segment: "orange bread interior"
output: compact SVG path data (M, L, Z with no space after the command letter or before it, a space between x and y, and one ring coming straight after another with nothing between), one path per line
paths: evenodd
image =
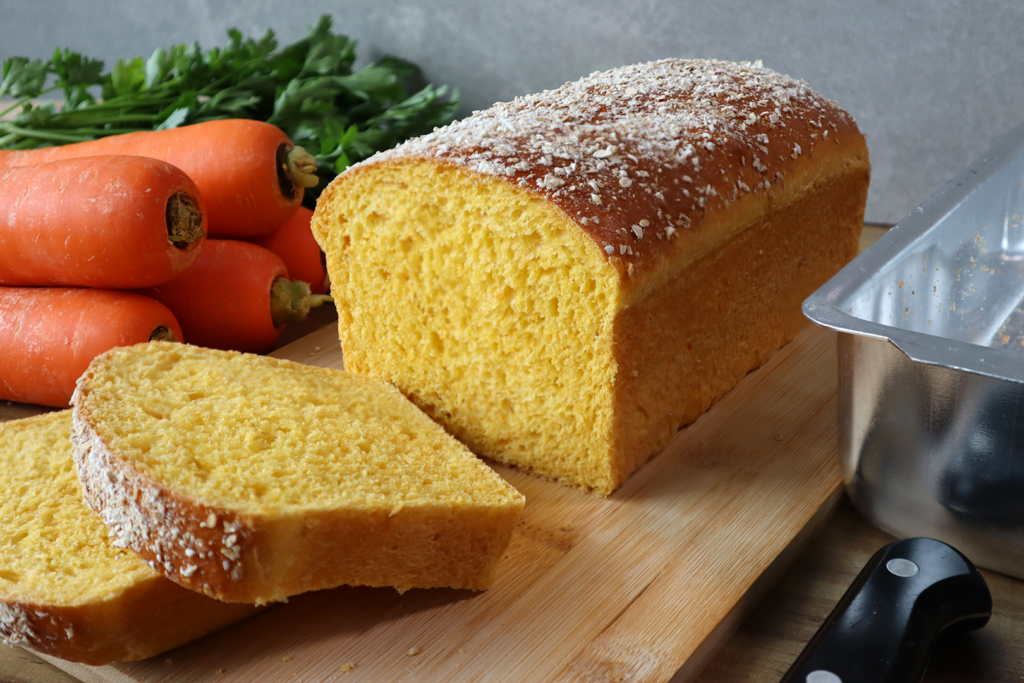
M114 350L92 362L74 397L76 458L88 501L120 538L177 583L225 600L264 603L299 593L344 584L369 586L488 588L523 505L524 497L387 383L338 370L312 367L284 360L169 343L153 343Z
M72 412L68 410L0 424L0 546L0 631L7 642L26 646L44 654L93 665L146 658L175 647L254 613L253 607L220 603L171 583L130 551L111 542L106 526L82 501L82 493L72 460L70 438Z
M503 103L353 166L335 180L319 200L312 228L327 257L346 368L390 381L477 454L607 496L635 470L796 333L802 323L800 303L856 254L870 172L867 146L851 117L803 83L756 65L696 60L665 60L597 74L554 90Z

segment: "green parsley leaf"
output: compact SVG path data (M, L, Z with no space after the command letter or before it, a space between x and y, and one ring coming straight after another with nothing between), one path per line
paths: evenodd
M4 61L3 68L3 79L0 83L0 96L9 95L16 97L35 97L41 94L46 79L50 70L50 65L41 60L30 60L24 57L12 57Z
M190 111L190 107L180 107L173 110L156 128L156 130L161 130L175 128L181 125L187 118Z
M115 96L121 96L141 91L145 82L146 71L145 64L140 56L127 62L120 60L116 62L109 79L105 84L104 93L105 100Z
M426 85L410 95L408 88L422 77L413 63L390 55L356 71L356 41L333 32L331 16L323 15L302 39L281 48L272 29L255 39L230 28L226 46L204 50L195 42L157 49L149 56L119 61L105 74L102 62L68 50L56 50L51 61L12 57L4 62L0 95L16 99L2 114L18 111L13 120L0 124L0 149L26 149L102 137L137 130L171 128L214 119L247 118L270 121L317 158L321 184L305 193L310 206L328 181L349 165L452 120L459 106L458 90ZM52 90L62 90L65 102L61 105L32 99Z

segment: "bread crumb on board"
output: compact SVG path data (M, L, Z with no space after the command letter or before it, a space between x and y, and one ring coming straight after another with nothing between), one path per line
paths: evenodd
M418 647L412 647L406 652L406 656L415 656L421 653L421 649Z
M355 667L355 663L350 662L342 665L339 669L342 673L347 673L352 671Z

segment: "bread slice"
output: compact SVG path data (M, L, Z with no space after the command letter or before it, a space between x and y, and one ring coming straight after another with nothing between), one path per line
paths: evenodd
M326 255L347 369L387 379L479 455L606 496L636 469L796 333L803 323L800 302L856 255L870 173L867 146L852 117L802 83L754 64L672 59L602 72L554 90L500 104L354 165L336 178L319 199L312 227Z
M21 644L40 653L92 665L146 658L178 646L248 616L256 611L252 606L223 604L170 582L129 551L111 543L104 523L83 504L81 489L73 465L70 440L72 413L67 410L0 424L0 602L0 631L6 643Z
M307 591L343 585L488 589L524 504L524 497L387 383L338 370L312 367L274 358L167 343L152 343L112 350L96 359L80 380L74 399L74 454L87 503L98 512L117 537L177 583L222 600L262 604Z

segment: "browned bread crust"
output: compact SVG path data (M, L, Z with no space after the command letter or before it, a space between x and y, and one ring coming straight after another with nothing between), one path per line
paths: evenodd
M242 550L253 555L254 521L232 512L196 501L167 488L116 456L89 425L90 416L87 410L79 410L72 431L72 441L75 445L75 458L86 504L104 520L118 544L131 549L152 567L178 584L206 596L219 598L236 592L234 586L243 574Z
M252 605L223 603L177 585L155 572L150 578L104 600L68 606L32 601L5 600L0 603L0 631L6 643L21 645L39 653L65 660L95 666L149 658L180 646L255 614L260 609Z
M817 183L854 172L858 181L848 191L865 201L870 168L866 142L851 115L801 81L780 75L757 64L669 59L595 74L552 91L514 99L382 153L346 172L356 174L375 164L418 157L448 163L516 185L555 204L601 249L624 278L623 284L639 297L778 205L784 206Z
M129 551L112 546L106 528L81 502L81 492L72 470L70 441L71 411L61 411L3 424L0 434L7 441L18 440L17 464L7 463L5 496L25 496L20 487L30 481L60 499L48 498L38 507L39 519L29 522L16 512L4 522L9 526L17 524L11 534L3 534L4 547L19 553L39 555L38 563L28 570L21 564L0 566L0 633L6 643L22 645L40 653L93 666L142 659L160 654L255 613L253 606L224 604L176 585L151 569ZM89 582L74 575L69 580L86 584L83 593L69 593L63 577L67 571L94 572L96 577ZM25 537L52 537L54 528L61 532L48 546L17 550ZM13 514L8 501L4 501L6 513ZM66 558L65 553L76 553L76 558Z

